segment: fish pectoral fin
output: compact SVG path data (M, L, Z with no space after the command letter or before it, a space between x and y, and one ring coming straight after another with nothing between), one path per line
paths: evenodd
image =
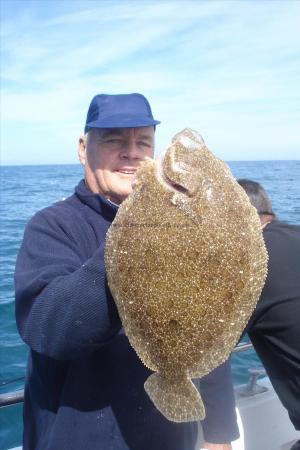
M185 422L203 420L205 417L205 409L200 395L197 389L189 378L185 377L178 379L175 382L164 377L158 373L153 373L146 381L144 385L146 391L150 398L157 408L168 420L176 422Z

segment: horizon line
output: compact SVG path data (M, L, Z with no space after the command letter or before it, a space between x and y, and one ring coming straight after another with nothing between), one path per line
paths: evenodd
M48 166L80 166L82 165L78 162L79 163L22 163L24 164L16 163L0 164L0 168L3 167L27 167ZM299 159L272 159L246 160L236 160L238 159L230 160L221 160L227 163L236 162L250 163L253 162L296 162L300 161L300 157Z

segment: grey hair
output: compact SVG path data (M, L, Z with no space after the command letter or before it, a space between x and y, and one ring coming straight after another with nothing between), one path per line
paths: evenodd
M271 215L275 216L275 213L273 212L271 200L270 200L268 195L264 188L257 182L251 180L245 179L238 179L237 181L240 185L245 191L248 196L251 203L256 209L259 215Z

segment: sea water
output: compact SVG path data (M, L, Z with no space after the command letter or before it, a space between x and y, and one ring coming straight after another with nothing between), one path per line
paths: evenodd
M74 187L83 175L81 165L53 165L51 166L7 166L1 168L1 214L0 233L1 237L0 296L0 394L22 388L26 366L27 348L20 338L16 327L14 315L14 303L13 274L17 252L21 242L26 223L35 212L47 206L72 194ZM300 161L253 161L249 162L229 162L229 166L237 178L248 178L262 183L272 199L274 209L280 219L292 223L300 223ZM22 404L0 408L0 450L20 445L22 433ZM261 365L254 351L250 350L232 357L232 365L235 385L248 381L248 368Z

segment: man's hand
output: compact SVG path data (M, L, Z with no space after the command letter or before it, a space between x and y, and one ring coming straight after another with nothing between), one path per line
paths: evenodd
M232 450L232 447L230 443L219 444L209 443L205 442L203 445L201 450L203 449L208 450Z

